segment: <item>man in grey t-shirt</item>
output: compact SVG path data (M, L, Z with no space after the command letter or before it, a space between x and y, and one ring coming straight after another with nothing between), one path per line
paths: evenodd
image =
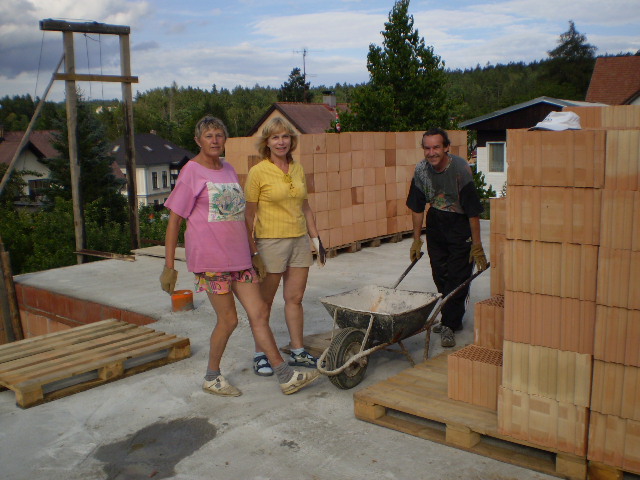
M466 160L449 153L450 141L446 132L438 127L423 133L422 144L425 158L417 164L406 203L412 211L414 241L410 250L411 261L419 257L422 244L420 237L425 216L426 204L430 205L426 217L426 231L427 249L430 259L433 278L439 293L446 296L472 275L474 261L480 272L488 267L481 241L479 216L483 209L475 187L471 170ZM468 285L447 301L443 307L441 324L434 331L441 333L441 345L446 348L455 346L454 331L462 329L462 320L465 313L465 301L469 289Z

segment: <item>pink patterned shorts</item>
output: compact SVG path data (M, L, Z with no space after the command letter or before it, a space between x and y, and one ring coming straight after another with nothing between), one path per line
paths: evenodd
M232 272L209 272L195 273L195 293L204 291L208 293L217 294L226 294L230 292L232 282L247 283L252 283L260 281L254 269L250 268L245 270Z

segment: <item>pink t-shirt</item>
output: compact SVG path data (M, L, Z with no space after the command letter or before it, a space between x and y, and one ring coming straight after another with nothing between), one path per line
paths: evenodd
M244 214L245 208L245 199L235 171L231 165L224 161L220 170L210 169L190 160L181 170L174 189L165 203L166 207L187 221L185 236L185 247L188 270L195 273L206 272L230 272L252 268Z

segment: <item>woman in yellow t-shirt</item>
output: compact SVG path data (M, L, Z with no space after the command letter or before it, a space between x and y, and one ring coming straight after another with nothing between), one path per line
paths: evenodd
M309 267L313 264L310 237L318 254L318 265L324 265L324 252L318 234L313 213L308 202L305 176L302 166L293 160L291 153L297 146L298 138L292 126L283 118L274 118L264 126L258 146L262 161L250 169L245 186L246 207L245 214L249 234L255 237L256 251L252 251L252 261L262 279L261 292L270 309L282 278L283 284L284 312L292 349L289 365L316 368L316 359L303 348L303 332L304 318L302 302L308 277ZM254 371L257 375L268 376L274 373L260 345L256 344L256 352L254 356Z

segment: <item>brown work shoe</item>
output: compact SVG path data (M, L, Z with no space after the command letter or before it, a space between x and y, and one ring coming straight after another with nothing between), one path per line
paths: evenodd
M440 332L441 336L441 346L446 348L450 348L456 345L454 332L448 327L443 325Z

